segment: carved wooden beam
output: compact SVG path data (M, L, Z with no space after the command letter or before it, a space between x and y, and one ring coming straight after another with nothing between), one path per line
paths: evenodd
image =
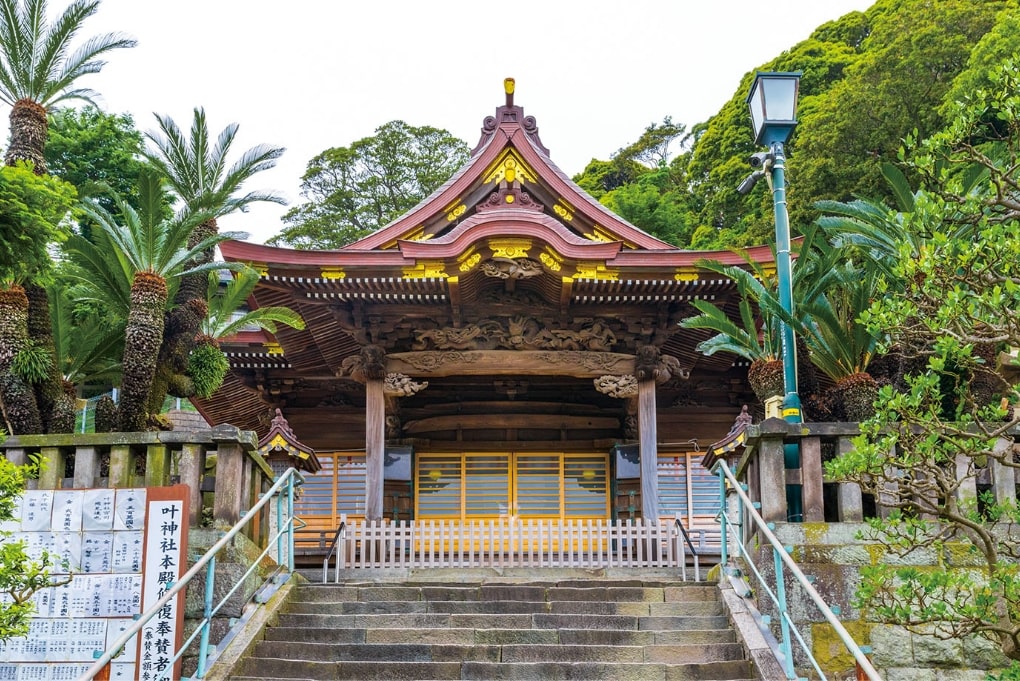
M530 351L492 350L466 351L427 351L390 354L386 356L386 371L417 377L435 377L469 375L554 375L581 378L595 378L608 374L632 374L634 370L634 356L617 353L574 351Z
M619 428L619 419L614 417L601 417L546 414L459 414L454 415L430 417L404 423L403 434L412 435L439 431L489 429L543 429L554 430L611 429Z

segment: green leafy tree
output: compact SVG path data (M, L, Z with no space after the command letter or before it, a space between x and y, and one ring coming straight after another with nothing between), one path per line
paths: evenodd
M36 175L25 165L0 168L0 288L0 400L8 432L19 434L44 432L44 423L35 389L37 376L27 378L14 371L17 356L23 352L29 353L39 347L29 334L29 298L21 284L50 267L49 246L65 239L69 231L70 220L66 220L76 199L75 189L59 179Z
M148 425L150 392L165 328L165 312L170 296L168 281L192 272L205 271L221 266L215 263L194 264L205 251L220 241L237 236L232 233L211 235L196 244L189 241L192 231L209 217L208 213L183 210L171 218L163 217L161 178L154 173L144 173L140 181L138 190L141 206L137 211L121 197L115 197L122 222L118 222L111 213L94 203L86 203L85 211L114 247L114 256L122 263L122 271L131 273L130 300L125 329L119 423L121 430L128 432L145 430Z
M862 318L872 331L882 333L886 343L923 360L919 370L906 378L906 390L881 389L875 418L864 424L854 450L826 464L831 477L855 481L893 511L892 518L873 524L873 534L898 554L925 548L946 561L931 572L887 565L864 571L859 599L882 619L951 638L975 634L994 640L1010 658L1020 661L1020 557L1014 529L1020 518L1016 505L967 492L981 467L991 460L1008 469L1017 467L1007 434L1020 423L1020 392L994 371L995 349L1020 345L1020 325L1012 311L1020 308L1020 233L1015 199L1020 181L1020 66L1011 60L989 74L989 88L954 106L948 127L911 148L908 158L923 184L904 228L926 236L919 252L904 244L893 269L902 284L896 295L882 296ZM960 555L960 545L983 561L983 571L953 569L950 555Z
M392 121L377 128L374 135L356 141L348 147L329 148L310 160L302 180L302 194L308 201L291 209L283 218L287 226L267 243L305 249L332 249L344 246L375 231L410 209L449 179L468 160L469 146L445 130L426 126L416 127L401 121Z
M50 576L55 565L51 555L44 552L39 559L33 559L28 555L24 541L14 540L10 532L0 531L0 592L8 598L0 603L0 643L12 638L27 635L34 608L32 597L39 590L67 582ZM13 520L16 507L16 499L24 493L26 479L34 473L36 466L18 466L0 456L0 522ZM0 431L0 441L4 437Z
M130 114L106 114L92 105L80 109L60 108L51 113L44 156L49 173L75 186L82 197L93 193L96 185L101 184L124 196L137 208L137 200L133 194L144 165L141 155L143 147L142 134L137 129ZM109 211L115 210L114 201L101 193L96 199ZM88 224L82 224L82 232L89 237Z

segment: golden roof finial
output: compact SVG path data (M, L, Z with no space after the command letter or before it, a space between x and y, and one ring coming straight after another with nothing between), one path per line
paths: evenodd
M514 78L508 78L510 77L504 79L504 88L506 95L506 107L513 107L513 96L515 88L515 82Z

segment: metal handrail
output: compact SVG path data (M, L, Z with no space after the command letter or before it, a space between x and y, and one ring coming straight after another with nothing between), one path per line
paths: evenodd
M229 530L152 606L138 617L96 660L76 681L90 681L105 668L163 607L170 603L205 567L206 571L204 608L204 616L193 634L181 645L173 659L169 661L169 673L152 677L154 681L169 680L176 663L196 638L200 638L200 647L195 678L204 678L209 651L209 635L213 616L260 565L263 558L267 557L275 543L278 552L277 557L281 557L283 548L282 539L285 534L288 538L288 548L286 553L288 572L294 573L294 526L299 520L293 516L294 487L305 481L296 469L290 467L245 515ZM285 487L287 488L288 522L279 522L279 530L267 543L266 549L256 558L246 573L237 579L234 586L216 606L211 605L215 579L215 559L217 554L229 545L233 538ZM278 520L282 521L282 494L277 500Z
M720 481L722 534L721 559L723 569L727 570L727 540L729 520L726 511L726 481L738 495L740 507L738 515L749 517L755 527L772 547L775 564L776 585L775 592L770 588L757 568L742 541L735 542L738 550L745 559L763 589L780 611L782 665L789 680L797 679L794 671L790 629L819 676L823 680L827 678L815 659L789 614L787 607L783 566L787 569L798 585L806 592L856 661L860 671L871 681L883 681L881 677L861 648L838 619L836 614L820 595L758 512L742 486L723 460L719 460L713 469Z
M332 540L330 546L323 563L322 583L327 583L328 575L328 564L330 559L337 550L340 538L346 533L346 520L341 520ZM334 581L339 582L340 557L337 551L337 560L335 568L335 576Z
M678 512L675 517L675 525L679 530L686 544L694 558L695 576L695 581L700 581L700 560L698 551L696 550L686 529L681 520L681 516ZM686 560L684 559L684 564L686 567Z

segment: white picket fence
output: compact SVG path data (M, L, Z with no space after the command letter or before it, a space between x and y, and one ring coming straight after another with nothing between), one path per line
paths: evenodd
M718 554L719 530L710 528L687 529L696 553L691 552L673 521L627 521L535 519L519 520L496 519L484 521L422 520L396 522L353 520L345 522L336 547L336 570L356 568L477 568L481 567L588 568L616 567L639 568L679 568L685 578L689 559L700 573L698 553ZM324 582L328 565L324 562Z

